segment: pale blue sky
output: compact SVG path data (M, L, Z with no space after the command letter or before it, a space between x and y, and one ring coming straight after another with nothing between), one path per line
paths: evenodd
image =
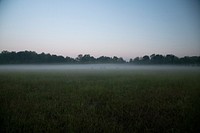
M43 52L48 53L61 55L75 57L79 54L90 54L96 57L101 55L112 56L120 56L126 59L153 53L166 54L170 53L179 56L190 55L200 55L200 2L197 0L1 0L0 5L0 51L4 50L15 51L28 50L35 51L39 53Z

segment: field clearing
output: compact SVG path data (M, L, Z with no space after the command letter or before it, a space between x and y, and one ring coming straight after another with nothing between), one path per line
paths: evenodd
M146 69L140 70L133 70L129 69L125 70L80 70L65 70L59 71L55 70L41 71L0 71L0 132L102 132L159 132L198 132L200 120L200 68L196 69L156 69L150 70Z

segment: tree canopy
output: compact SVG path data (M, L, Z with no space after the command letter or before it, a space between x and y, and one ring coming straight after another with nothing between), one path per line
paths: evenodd
M130 59L129 63L138 64L167 64L172 65L170 64L179 65L200 65L200 56L194 56L188 57L190 56L185 56L180 58L172 54L167 54L166 56L158 54L153 54L149 56L147 55L146 55L142 57L137 57L133 59Z
M162 64L189 65L200 65L200 56L194 56L190 57L188 56L182 57L180 58L176 56L171 54L163 55L157 54L153 54L149 56L147 55L142 56L144 57L137 57L133 59L130 59L127 63L122 57L112 56L114 57L101 56L97 58L94 57L89 54L80 54L75 58L67 57L69 56L64 57L60 55L52 55L48 53L41 53L39 54L33 51L21 51L17 52L13 51L12 52L6 51L2 51L0 54L0 64L56 64L60 63L67 64L83 64L102 63L121 63L140 64Z
M40 54L35 53L37 52L31 51L22 51L18 52L12 51L13 52L6 51L2 51L0 54L0 64L50 64L61 63L76 64L80 63L80 64L99 63L125 63L126 61L121 57L119 58L115 56L112 58L113 57L102 56L98 58L96 58L92 56L89 54L84 54L86 55L79 54L75 59L67 56L67 57L60 56L42 53Z

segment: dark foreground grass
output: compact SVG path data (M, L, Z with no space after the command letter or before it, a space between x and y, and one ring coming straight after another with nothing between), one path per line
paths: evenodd
M95 71L85 71L74 72L76 71L66 72L0 72L0 132L102 132L115 132L166 132L198 132L199 128L200 118L200 71L174 71L170 70L154 71L147 70L143 71L130 70L112 71Z

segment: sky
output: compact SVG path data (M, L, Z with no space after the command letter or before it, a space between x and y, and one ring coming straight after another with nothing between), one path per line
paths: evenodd
M31 51L42 52L66 56L75 57L79 54L89 54L98 57L103 55L106 56L115 56L122 57L126 59L133 58L137 56L150 55L154 53L159 54L173 54L180 57L185 56L200 56L200 0L0 0L0 51L6 50L11 51L22 51L26 50Z

